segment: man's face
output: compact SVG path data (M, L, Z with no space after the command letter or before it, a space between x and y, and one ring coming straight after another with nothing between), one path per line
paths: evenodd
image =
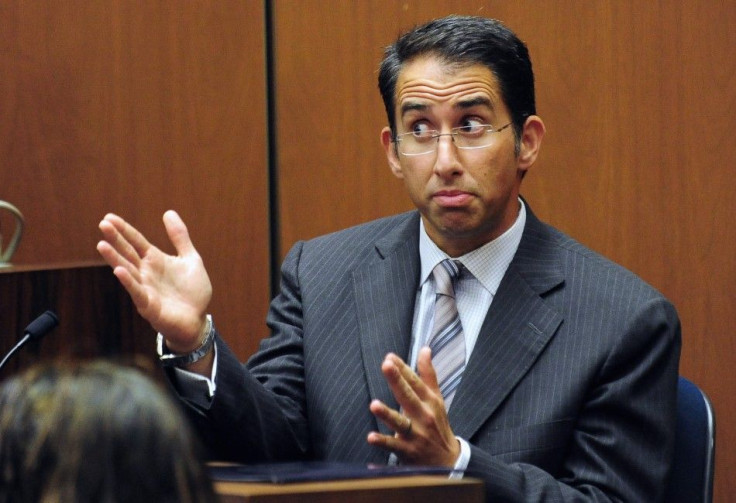
M422 216L427 233L440 248L451 256L458 256L479 247L500 235L514 223L519 211L518 196L522 175L534 160L544 129L540 119L532 117L532 139L527 130L529 119L524 127L520 156L515 155L515 140L512 126L491 134L489 146L473 150L457 149L450 136L440 136L436 152L409 157L396 151L389 128L382 130L382 141L393 173L405 183L410 197ZM451 67L430 55L406 63L399 75L396 88L396 122L397 134L427 129L448 133L455 127L486 124L499 128L512 120L502 99L498 83L490 70L482 65Z

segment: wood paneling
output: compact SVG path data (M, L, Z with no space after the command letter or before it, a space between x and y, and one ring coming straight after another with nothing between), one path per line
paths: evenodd
M264 319L269 296L268 255L268 197L266 156L264 12L263 2L217 1L180 1L142 2L125 0L46 2L13 0L0 3L0 198L17 205L26 217L26 232L12 261L16 264L52 264L66 261L99 259L95 247L100 235L96 226L107 211L116 212L140 228L151 241L172 253L160 218L167 208L177 209L187 223L193 240L204 259L216 291L212 306L216 322L242 357L249 355L265 332ZM0 232L9 234L11 227L5 223Z
M734 209L736 145L729 139L734 128L736 64L731 55L736 36L736 6L731 2L552 1L392 0L274 0L273 13L275 117L277 147L279 256L296 241L412 207L400 182L390 175L378 137L385 120L375 76L384 46L411 25L450 13L477 14L504 19L530 46L537 76L539 112L548 128L540 160L524 183L523 192L538 215L641 275L676 303L684 325L681 372L699 384L712 398L719 419L715 501L736 500L736 453L728 447L736 442L736 375L729 370L736 343L726 323L736 315L731 293L736 280L736 233L730 224ZM12 0L0 3L0 198L17 205L27 217L27 232L13 261L18 264L48 264L96 259L97 223L107 210L121 213L164 249L171 251L159 217L167 208L180 210L216 286L212 310L228 340L244 359L263 335L268 295L268 232L264 4L260 2L109 1L30 2ZM31 318L33 314L12 312L13 298L0 298L0 317ZM1 218L0 233L9 236L11 223Z
M1 380L43 360L105 358L126 363L135 363L147 369L158 369L155 360L155 332L136 312L129 297L106 266L82 263L60 265L50 269L19 268L0 268L0 297L3 301L0 319L0 358L5 356L24 334L24 327L46 310L53 310L59 316L59 325L39 341L30 341L8 360L0 375ZM153 375L163 375L158 371Z
M736 179L730 174L736 162L736 144L729 140L736 124L736 63L732 55L736 40L736 6L733 2L539 1L506 2L455 0L356 1L274 1L276 97L281 254L296 241L411 207L399 182L391 176L377 138L386 121L376 84L376 70L384 48L401 31L419 22L452 13L477 14L502 19L528 43L537 76L538 109L548 128L541 157L524 183L523 192L538 215L642 276L675 302L683 323L682 373L696 382L712 397L718 418L715 500L721 502L736 500L736 476L729 467L736 464L736 451L730 448L736 441L736 375L731 370L736 343L728 322L736 316L732 292L736 279L736 232L730 222L736 213Z
M276 97L276 139L278 151L279 219L282 256L297 239L307 238L362 222L375 217L388 215L412 208L400 182L391 176L379 139L379 133L386 121L377 87L376 73L383 49L398 31L398 19L386 6L389 2L363 1L358 2L310 1L299 3L300 9L294 9L295 3L276 1L274 5L274 54Z

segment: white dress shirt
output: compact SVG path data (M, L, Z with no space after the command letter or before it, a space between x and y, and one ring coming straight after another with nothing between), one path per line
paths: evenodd
M421 348L428 345L427 337L431 334L432 317L436 295L434 278L432 274L433 268L443 260L450 258L461 262L472 275L464 274L455 286L455 299L465 338L466 356L466 364L468 362L493 299L504 275L518 248L526 221L526 210L523 202L519 199L520 211L514 224L502 235L479 248L459 257L449 257L428 237L422 219L420 223L419 248L421 265L419 289L416 297L412 335L412 347L410 357L410 365L415 370L418 353ZM461 447L461 453L456 463L451 477L461 477L470 460L470 446L465 439L457 437ZM396 461L393 454L390 459L392 463Z

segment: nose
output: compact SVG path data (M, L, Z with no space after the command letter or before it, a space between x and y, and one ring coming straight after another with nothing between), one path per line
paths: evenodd
M434 170L439 177L454 176L461 172L462 168L458 158L458 151L454 142L454 138L451 133L437 135L437 146Z

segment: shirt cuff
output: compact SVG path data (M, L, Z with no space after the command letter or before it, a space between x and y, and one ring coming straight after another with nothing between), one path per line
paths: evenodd
M450 479L461 479L470 462L471 452L470 446L467 441L457 436L456 438L460 444L461 451L459 456L452 471L449 476Z
M464 472L468 467L471 455L471 451L470 446L467 441L457 436L456 438L460 444L461 451L451 472L450 473L448 478L453 479L459 479L463 478ZM396 466L400 464L395 453L391 452L388 461L388 466Z
M209 408L216 391L217 353L217 341L215 341L213 350L214 354L212 373L210 377L204 376L178 367L174 367L177 383L176 389L180 397L192 402L197 405L203 408Z

